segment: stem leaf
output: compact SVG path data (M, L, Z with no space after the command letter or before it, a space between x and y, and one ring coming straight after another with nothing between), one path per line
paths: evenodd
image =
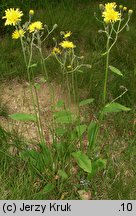
M36 122L36 118L35 115L23 113L15 113L11 115L8 116L11 118L11 119L19 121L32 121Z
M130 111L131 109L122 105L118 103L112 102L114 103L110 103L105 106L103 110L103 113L120 112L123 111Z
M79 104L79 106L82 106L87 105L93 102L95 100L92 98L84 100L82 100Z
M112 72L120 76L124 76L123 75L120 70L115 67L114 67L110 65L109 67Z
M32 68L37 66L37 63L30 65L29 68Z

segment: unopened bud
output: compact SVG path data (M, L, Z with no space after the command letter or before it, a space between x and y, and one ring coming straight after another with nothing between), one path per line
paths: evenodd
M48 29L48 27L45 23L44 28Z
M30 16L33 16L34 14L34 10L30 10L29 13Z
M99 4L99 7L102 12L105 8L103 4Z
M119 9L123 9L123 5L119 5Z
M126 11L127 9L127 7L123 7L123 11Z
M55 37L51 38L54 39L52 40L56 42L56 38Z
M59 26L57 24L54 24L53 29L55 29Z
M132 15L133 11L131 8L128 12L128 15Z
M98 33L103 33L103 30L99 29L101 30L98 30Z

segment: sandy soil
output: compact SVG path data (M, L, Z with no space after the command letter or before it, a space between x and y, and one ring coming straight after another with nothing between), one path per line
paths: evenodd
M0 98L2 102L7 109L8 110L8 114L19 113L26 113L33 114L34 112L30 91L29 85L30 84L25 81L21 83L20 83L16 80L12 80L11 82L7 83L3 83L0 87ZM52 85L51 87L46 83L40 83L40 78L36 78L36 82L40 84L40 89L37 90L39 101L42 119L42 122L46 139L50 138L46 136L50 133L48 133L48 128L51 116L51 104L52 106L50 94L51 90L50 88L54 88L55 92L55 104L59 100L63 98L65 98L62 94L61 87L55 83L50 84ZM19 135L30 139L37 140L37 131L36 124L33 122L25 122L15 121L9 118L5 118L1 116L0 117L0 125L4 127L6 130L10 131L14 131L18 133Z

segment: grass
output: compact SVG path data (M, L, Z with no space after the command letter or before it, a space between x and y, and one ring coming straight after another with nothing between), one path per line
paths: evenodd
M58 170L65 168L60 164L61 156L56 159L55 155L57 151L64 153L66 158L63 158L63 164L67 163L70 153L75 150L72 145L67 150L66 145L72 141L68 132L62 145L65 149L56 149L60 147L54 142L51 150L57 165L54 170L47 168L44 160L39 158L41 165L43 162L43 167L37 169L41 171L38 173L30 158L26 159L24 153L29 146L29 142L14 132L8 132L0 126L0 178L1 182L0 199L79 199L84 198L79 195L80 190L86 191L90 194L92 199L136 199L136 186L135 169L136 165L135 158L136 146L135 125L136 98L135 94L136 78L136 54L135 37L136 33L135 22L135 13L136 5L134 0L130 0L126 6L134 9L134 14L131 20L129 32L125 31L120 35L117 43L112 52L110 64L120 69L125 76L117 79L116 75L111 75L108 83L109 93L109 97L111 100L119 95L121 91L120 86L123 85L129 90L118 102L124 104L132 109L129 113L120 113L112 116L107 115L102 126L96 148L91 157L95 158L98 153L101 158L106 158L107 164L105 171L101 170L90 181L86 181L87 176L80 170L77 167L73 162L75 170L72 170L72 176L70 169L67 170L68 178L58 176ZM95 19L93 15L94 11L98 12L98 6L99 2L88 0L84 1L78 0L76 4L72 1L52 1L52 4L48 0L44 6L44 1L40 0L35 4L34 1L19 4L17 0L7 2L3 0L2 8L3 12L6 7L15 7L19 6L25 13L31 8L35 9L35 19L48 23L50 29L54 23L58 23L58 27L51 36L60 39L59 32L69 30L73 32L72 39L77 46L77 53L85 56L86 62L92 65L92 69L85 69L83 74L79 75L78 80L78 87L81 92L87 92L87 98L95 98L93 106L89 106L89 114L91 108L91 113L97 117L97 112L101 104L104 75L103 71L105 60L101 55L105 50L104 45L106 42L104 35L97 33L101 26ZM21 52L19 41L13 41L9 35L12 31L10 27L8 30L2 28L4 34L0 38L1 42L0 57L0 79L1 83L6 80L8 82L15 78L20 82L27 79L26 71ZM47 63L47 69L49 72L50 81L56 80L59 84L61 82L60 69L54 60L50 59ZM2 106L4 102L0 101L0 116L8 117L8 108ZM46 46L47 53L54 45L52 38L50 38ZM42 74L41 67L35 70L35 76ZM44 151L40 149L40 155L44 155ZM40 58L35 57L39 64ZM125 3L120 0L120 4ZM45 165L45 171L42 170Z

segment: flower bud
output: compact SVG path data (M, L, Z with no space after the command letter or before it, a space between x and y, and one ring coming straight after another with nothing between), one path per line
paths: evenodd
M99 4L99 7L101 11L104 11L105 8L103 4Z
M123 9L123 5L119 5L119 9Z
M30 16L33 16L34 14L34 10L30 10L29 13Z
M127 9L127 7L123 7L123 11L126 11Z
M133 12L133 10L131 8L128 12L128 15L131 16Z
M98 33L103 33L103 30L101 28L99 31L98 29Z
M55 29L59 26L57 24L54 24L53 29Z

